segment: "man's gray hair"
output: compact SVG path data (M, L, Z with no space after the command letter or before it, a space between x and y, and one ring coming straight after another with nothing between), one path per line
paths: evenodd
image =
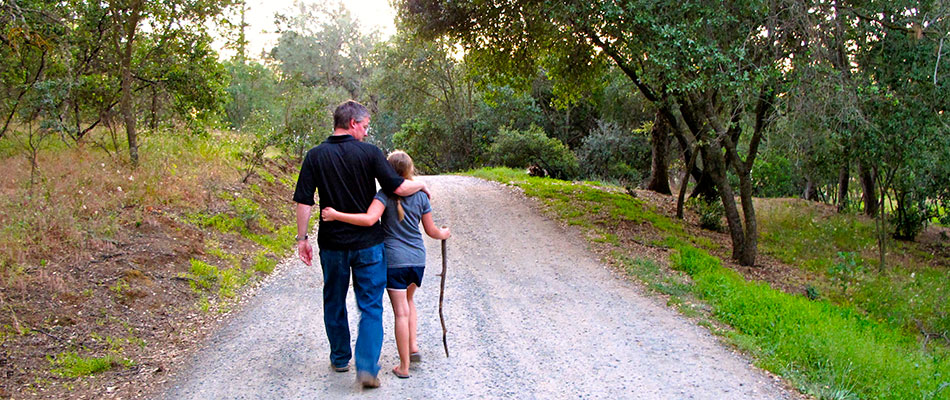
M358 123L371 116L367 108L358 102L353 100L348 100L338 106L334 112L334 129L350 129L350 120L354 120Z

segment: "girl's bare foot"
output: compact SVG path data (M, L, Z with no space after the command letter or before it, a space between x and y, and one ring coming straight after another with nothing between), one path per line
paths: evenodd
M398 365L392 369L393 374L397 376L398 378L402 379L406 379L410 377L409 372L407 367L405 370L400 370Z

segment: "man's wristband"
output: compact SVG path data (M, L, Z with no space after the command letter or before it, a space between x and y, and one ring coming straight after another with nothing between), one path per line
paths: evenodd
M302 238L298 236L295 237L295 238L297 242L301 241L308 240L309 235L304 235Z

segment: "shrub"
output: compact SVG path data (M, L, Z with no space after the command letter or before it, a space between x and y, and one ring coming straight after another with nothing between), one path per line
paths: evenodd
M582 167L582 172L587 179L595 180L618 181L623 184L631 184L635 187L643 178L649 174L651 151L643 132L639 130L631 132L625 131L615 124L598 121L598 126L583 141L583 145L578 149L577 155Z
M531 165L537 165L544 169L552 178L568 180L575 178L578 174L579 167L577 158L566 145L556 139L547 137L543 131L535 125L526 130L521 131L502 128L490 149L491 159L493 163L514 168L525 168Z
M392 143L396 148L404 150L412 156L418 170L423 173L438 173L469 168L478 164L478 160L483 159L486 146L484 137L480 135L471 120L464 120L458 121L453 125L448 125L441 121L433 121L420 116L409 120L402 124L399 131L392 136Z
M798 183L799 179L797 174L797 170L788 159L786 156L780 154L766 153L762 157L756 158L752 172L753 191L756 196L765 197L793 197L799 195L800 191Z
M922 204L912 204L898 207L890 217L891 222L894 226L895 230L893 235L894 239L913 241L916 237L928 224L931 218L929 210Z
M859 276L865 269L863 263L860 258L856 257L856 253L852 252L843 252L839 251L837 254L837 260L829 269L828 273L833 283L837 285L843 294L854 284Z
M688 200L686 205L700 216L700 226L705 229L716 231L723 231L722 219L724 215L724 207L718 200L708 201L700 197L696 197Z

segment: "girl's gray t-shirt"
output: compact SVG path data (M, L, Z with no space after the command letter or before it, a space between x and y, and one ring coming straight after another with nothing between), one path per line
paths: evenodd
M431 212L431 208L428 196L421 191L407 197L402 198L402 204L405 214L404 220L399 221L397 206L397 195L388 195L381 190L374 196L386 206L381 218L384 234L384 242L388 267L393 268L425 266L426 252L419 227L422 215Z

